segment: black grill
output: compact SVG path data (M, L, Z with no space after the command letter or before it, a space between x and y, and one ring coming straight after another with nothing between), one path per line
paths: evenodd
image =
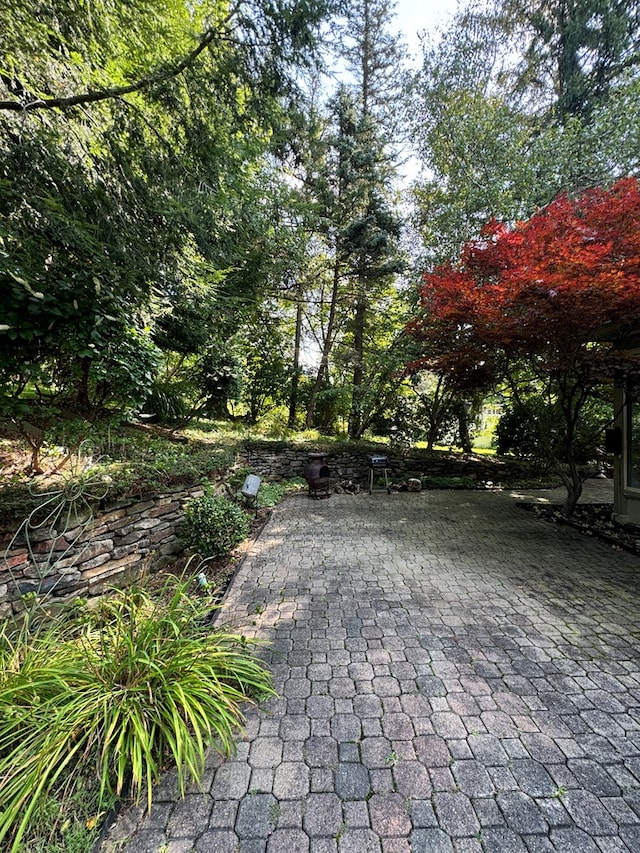
M384 488L390 495L390 490L388 476L388 457L384 455L376 454L368 457L369 477L369 495L374 491L374 480L379 479L383 474L384 480ZM380 477L376 477L379 472Z
M368 457L368 463L370 468L388 468L388 460L387 456L379 455L373 455Z

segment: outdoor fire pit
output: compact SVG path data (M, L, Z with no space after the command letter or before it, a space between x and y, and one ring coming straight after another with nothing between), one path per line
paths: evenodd
M374 487L374 482L376 475L382 474L384 477L384 487L389 495L391 492L388 479L388 460L387 456L381 455L373 455L368 457L369 475L369 494L372 494Z
M312 498L326 498L330 496L333 486L330 469L327 463L327 454L320 452L314 452L309 454L309 461L305 473L305 478L309 487L309 493Z

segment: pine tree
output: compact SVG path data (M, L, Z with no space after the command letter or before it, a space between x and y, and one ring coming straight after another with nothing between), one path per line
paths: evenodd
M350 325L352 392L348 431L351 438L359 438L366 426L364 412L365 380L372 367L366 363L376 340L376 327L380 322L380 313L391 296L389 289L394 277L402 268L398 247L400 223L393 209L392 194L394 166L392 153L397 116L395 109L401 85L399 70L401 59L401 44L390 28L393 18L392 6L385 0L359 0L350 5L343 32L342 51L352 82L348 87L351 94L351 118L346 110L341 117L341 145L350 151L342 160L350 195L349 218L342 230L342 250L347 264L353 309ZM347 91L342 100L347 105Z
M588 118L594 108L606 100L614 83L626 72L640 63L640 6L636 0L530 0L507 0L497 6L497 16L507 37L520 35L523 46L523 59L518 68L517 89L528 88L550 102L554 114L562 124L571 116Z

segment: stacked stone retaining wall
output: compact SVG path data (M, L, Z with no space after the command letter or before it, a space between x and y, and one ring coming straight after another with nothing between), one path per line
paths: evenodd
M389 450L383 446L372 446L365 450L353 450L322 448L327 454L327 462L332 476L339 480L351 480L366 483L368 476L368 456L375 453L382 453L388 457L389 475L394 482L401 482L410 476L455 477L465 477L480 483L498 484L503 481L508 482L523 476L535 476L534 467L518 460L505 460L490 456L485 457L473 456L469 457L451 453ZM309 460L310 448L282 447L273 448L267 443L248 446L239 461L254 473L271 480L303 477Z
M184 549L177 533L183 517L184 502L203 493L202 487L193 487L165 493L149 495L137 500L132 498L107 507L93 516L86 516L56 529L52 538L50 525L2 532L0 544L0 619L24 608L23 596L30 593L46 594L59 599L81 596L86 597L101 595L107 588L129 582L172 561Z

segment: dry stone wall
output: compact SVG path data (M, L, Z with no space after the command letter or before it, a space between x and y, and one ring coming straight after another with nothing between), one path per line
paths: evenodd
M51 536L49 527L24 530L3 532L0 544L0 619L24 608L23 596L32 593L48 594L59 599L100 595L109 587L129 582L172 561L184 549L178 535L185 503L188 499L204 494L200 486L167 493L150 495L141 500L129 499L110 506L93 517L82 518Z
M340 480L354 480L364 484L369 477L368 456L375 453L382 453L388 457L389 475L394 482L401 482L414 475L438 477L465 477L480 483L498 483L528 474L534 475L533 467L528 472L524 464L517 460L497 459L493 456L481 457L468 457L451 453L389 450L383 446L372 446L368 449L348 450L341 446L336 450L327 449L327 462L332 476ZM303 477L313 448L277 447L266 443L249 445L242 455L241 463L265 479L290 479L296 477Z

